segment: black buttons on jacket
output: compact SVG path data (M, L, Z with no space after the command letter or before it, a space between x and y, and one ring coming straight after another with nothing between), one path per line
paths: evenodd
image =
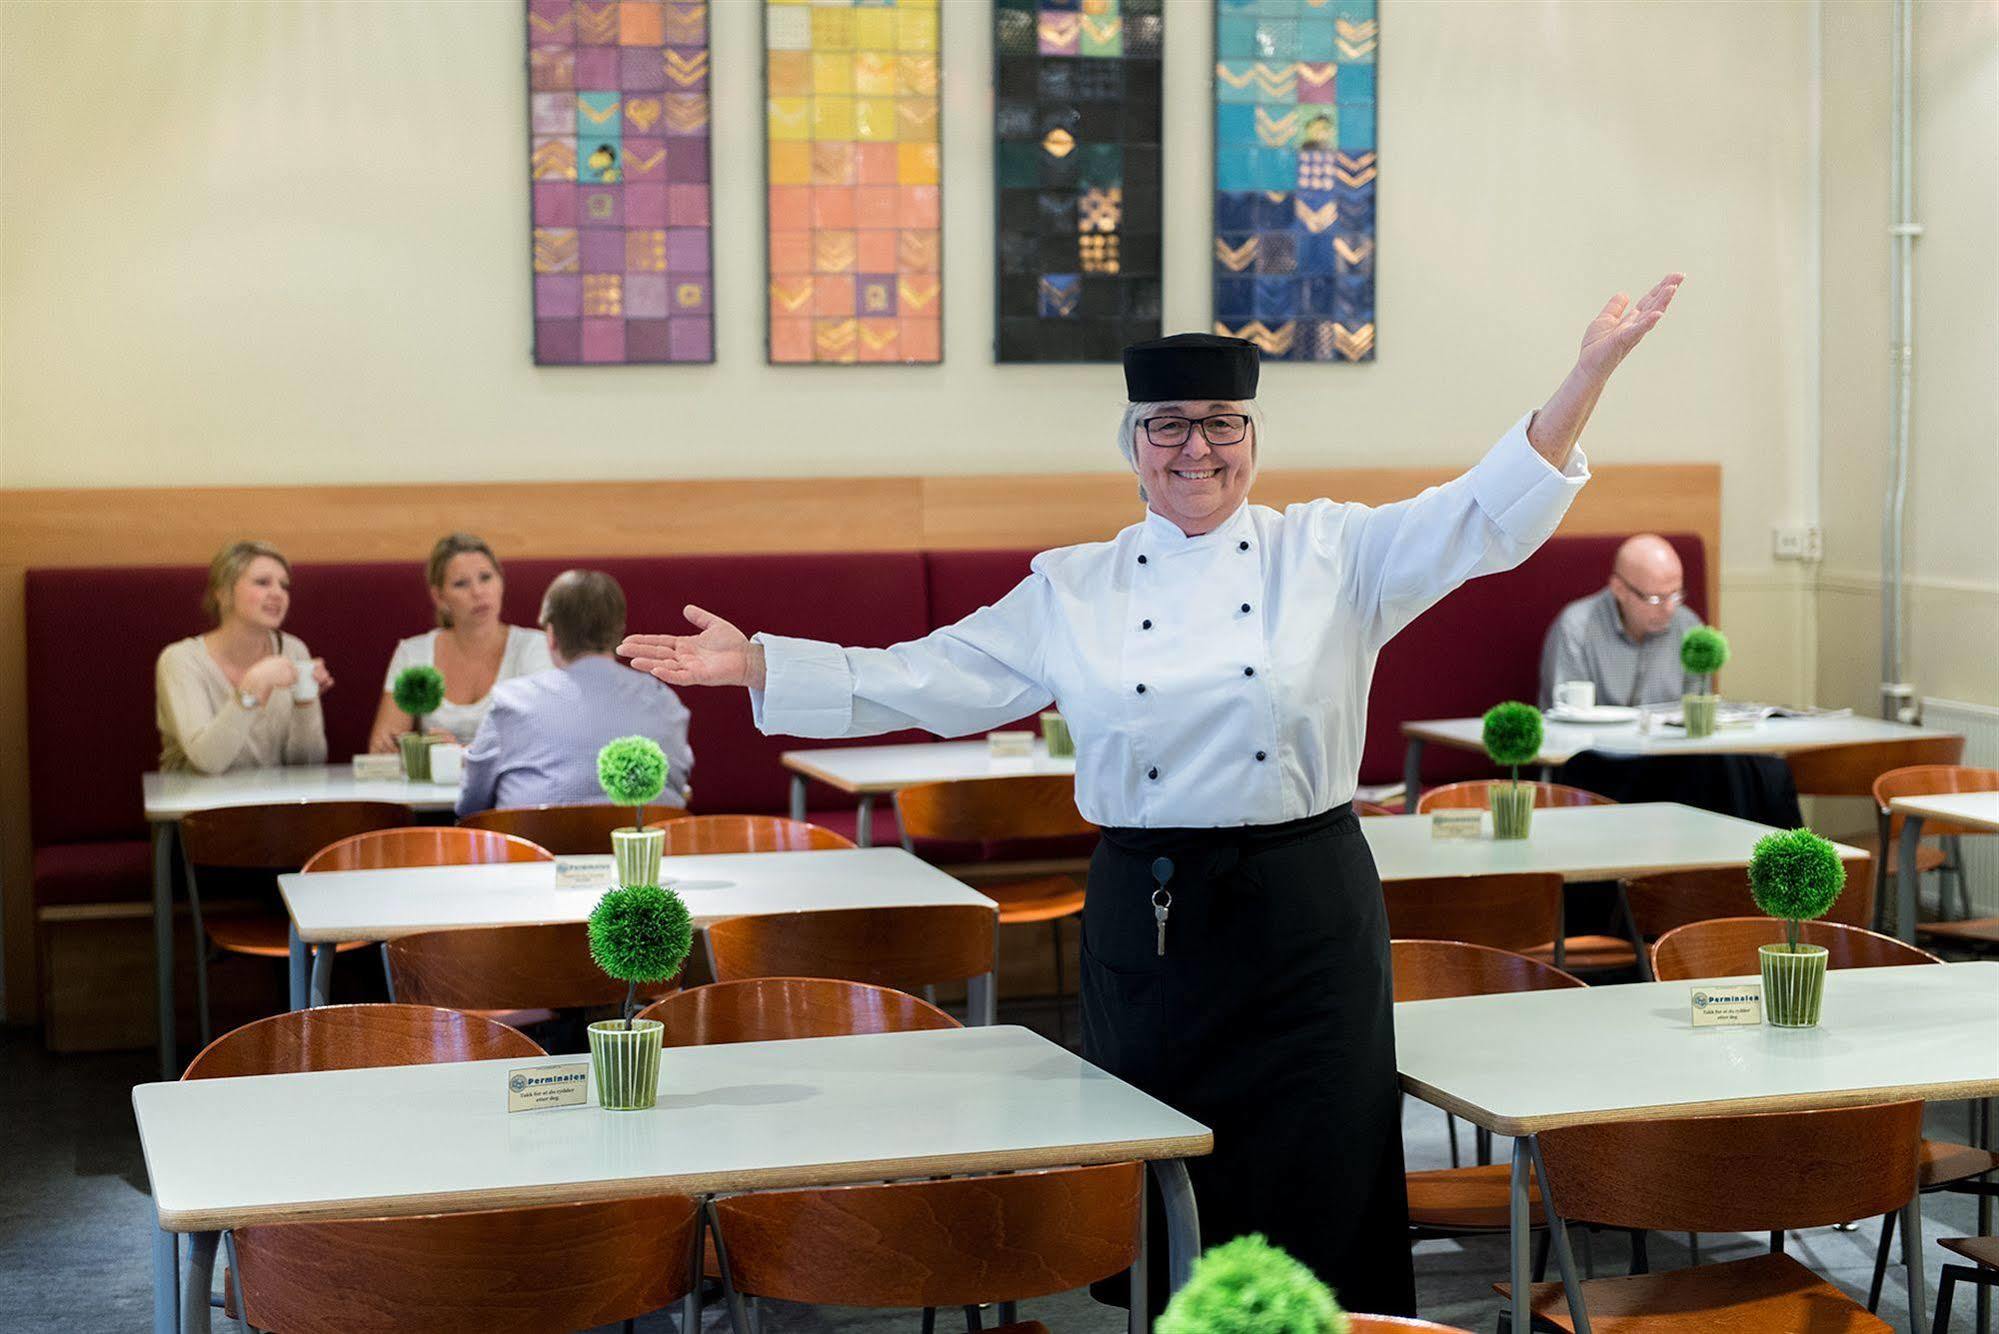
M1238 551L1247 552L1250 548L1250 543L1246 540L1239 542Z
M1240 605L1240 611L1245 614L1249 613L1252 609L1249 603L1246 602Z
M1138 564L1147 564L1147 557L1142 554L1137 557Z
M1246 667L1242 670L1245 677L1253 677L1255 674L1255 669L1252 667Z
M1145 693L1147 688L1142 682L1136 685L1136 692L1141 695Z
M1255 760L1258 762L1263 762L1266 758L1266 752L1260 750L1255 753Z
M1157 780L1159 775L1159 770L1155 767L1148 770L1147 775L1150 780Z
M1141 629L1148 630L1152 628L1153 624L1152 620L1148 619L1142 620Z

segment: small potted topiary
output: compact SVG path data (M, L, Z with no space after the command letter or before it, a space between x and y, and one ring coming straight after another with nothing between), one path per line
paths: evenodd
M612 830L613 851L620 885L658 884L665 835L662 829L645 829L644 807L661 796L668 780L668 762L661 746L650 738L634 735L612 740L598 753L598 775L602 789L613 805L633 807L633 828Z
M1715 730L1719 698L1712 690L1712 677L1729 659L1728 641L1718 630L1704 626L1698 626L1686 632L1679 647L1683 670L1699 679L1701 691L1683 695L1683 713L1686 736L1691 739L1708 738Z
M1211 1248L1197 1260L1187 1281L1155 1323L1158 1334L1349 1334L1352 1323L1329 1289L1309 1268L1258 1234L1250 1234Z
M1513 700L1495 705L1483 716L1482 743L1491 760L1510 770L1510 780L1507 784L1494 783L1488 792L1495 839L1524 839L1529 835L1535 795L1534 785L1519 782L1519 766L1533 763L1539 756L1544 734L1542 715L1534 706Z
M639 984L668 981L680 972L692 943L693 930L690 910L675 891L651 883L617 887L607 892L591 912L586 933L593 961L609 976L629 984L620 1019L591 1022L588 1034L599 1104L607 1110L643 1110L655 1106L664 1026L657 1020L634 1020Z
M1767 1021L1776 1027L1810 1027L1818 1024L1828 958L1827 947L1800 943L1800 922L1821 918L1836 901L1845 884L1845 866L1835 845L1806 828L1767 834L1754 847L1748 873L1752 897L1760 910L1785 922L1786 942L1758 947Z
M424 719L441 707L445 697L445 682L441 672L431 665L413 665L400 672L393 683L392 698L397 708L411 717L412 730L398 737L402 763L406 778L414 782L430 781L429 749L432 743L424 728Z

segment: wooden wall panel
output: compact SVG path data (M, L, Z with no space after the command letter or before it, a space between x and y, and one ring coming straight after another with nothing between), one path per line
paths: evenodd
M506 557L1054 546L1108 537L1140 515L1132 478L1127 474L969 476L385 486L0 491L0 865L0 911L4 911L6 1014L11 1021L32 1021L38 1006L28 818L22 574L28 567L205 564L222 541L239 536L267 537L298 561L405 560L416 566L439 534L458 528L483 534ZM1720 465L1621 465L1600 467L1564 525L1565 532L1689 531L1702 535L1708 550L1709 604L1719 615ZM1255 500L1277 507L1323 495L1377 504L1403 498L1454 475L1449 469L1270 470L1259 475ZM121 645L108 625L104 644L76 646L76 652L154 652L159 645Z

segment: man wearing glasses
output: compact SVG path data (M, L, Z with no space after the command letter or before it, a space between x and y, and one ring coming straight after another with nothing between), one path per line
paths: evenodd
M1619 547L1605 590L1567 605L1557 617L1545 637L1540 667L1540 692L1543 708L1554 704L1556 685L1573 681L1593 682L1597 704L1625 706L1671 703L1698 686L1682 669L1678 653L1684 632L1702 622L1685 604L1682 564L1671 545L1656 534L1632 536Z

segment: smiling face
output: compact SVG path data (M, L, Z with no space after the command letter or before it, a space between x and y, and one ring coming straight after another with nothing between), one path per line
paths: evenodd
M452 557L445 565L441 582L431 589L433 601L449 625L459 628L470 628L486 624L498 617L503 593L503 579L492 561L480 552L463 552Z
M250 561L232 586L225 619L233 619L260 630L274 631L281 627L289 608L290 595L290 575L282 563L270 557L258 556Z
M1151 403L1138 415L1133 446L1135 466L1147 495L1149 507L1191 536L1207 532L1225 521L1245 500L1255 475L1257 444L1247 402L1210 400ZM1187 427L1171 419L1223 418L1208 422L1206 434L1199 425ZM1207 434L1235 443L1211 444Z

